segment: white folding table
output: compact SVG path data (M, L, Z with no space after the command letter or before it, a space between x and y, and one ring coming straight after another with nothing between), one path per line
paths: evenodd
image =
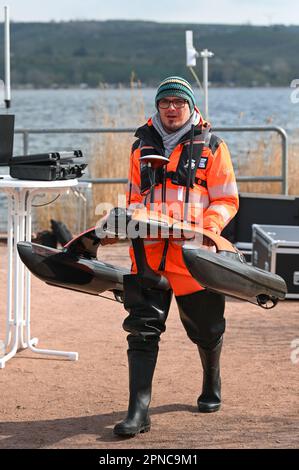
M7 242L8 251L7 272L7 294L6 317L6 329L4 342L5 350L4 354L0 359L0 368L4 368L7 361L13 357L20 350L27 348L36 353L66 357L71 360L78 360L78 352L71 352L37 348L38 338L31 338L30 323L30 272L23 264L17 252L17 243L20 241L31 241L32 221L32 202L34 197L46 193L62 193L79 184L75 178L70 180L48 181L18 180L6 175L0 177L0 191L5 193L8 198L8 224L7 229L8 233Z

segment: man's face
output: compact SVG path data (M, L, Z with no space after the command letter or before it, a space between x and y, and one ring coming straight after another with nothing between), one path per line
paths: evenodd
M159 101L158 108L162 124L165 130L170 133L178 130L187 122L191 115L189 106L187 102L181 98L173 96L168 96ZM184 101L184 107L175 107L173 102L177 103L181 106ZM160 102L162 106L169 103L169 107L165 109L160 107Z

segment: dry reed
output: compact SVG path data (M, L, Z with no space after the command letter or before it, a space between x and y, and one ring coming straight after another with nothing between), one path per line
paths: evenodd
M280 137L272 134L267 140L260 138L254 147L249 150L245 158L238 160L237 165L236 174L243 176L280 176L282 173L282 157L281 152ZM299 146L295 144L289 145L288 158L288 179L289 187L288 193L291 195L299 195L299 190L298 186L299 178L299 161L296 157L299 151ZM282 190L281 182L244 182L238 184L240 192L245 192L269 194L280 194Z
M128 178L129 157L132 144L136 138L132 134L114 133L108 133L93 139L92 145L92 158L90 164L90 173L92 178ZM117 207L119 195L124 195L126 191L126 185L122 184L94 184L92 190L93 207L92 214L94 215L91 224L96 223L102 212L98 213L97 208L98 204L103 203L109 203ZM141 91L141 84L134 81L134 75L131 78L131 100L126 109L120 108L118 117L120 121L123 121L127 113L137 116L138 125L142 124L145 120L144 103ZM104 127L108 127L113 128L118 127L116 119L106 113L104 117Z
M129 161L130 150L131 146L135 139L132 134L116 133L92 135L91 148L91 155L88 163L89 171L90 178L127 178ZM80 222L83 220L83 208L82 204L78 204L79 199L73 191L69 191L68 195L61 195L54 203L40 207L35 209L35 230L38 231L50 228L50 220L53 219L63 221L74 235L84 228ZM120 122L125 122L128 112L137 117L137 122L136 127L144 123L145 119L144 102L140 82L135 80L134 72L132 73L131 80L131 98L126 108L119 106L117 117L113 116L107 111L99 110L95 106L95 122L97 122L99 111L103 117L101 123L102 127L116 128L121 127ZM91 197L87 205L87 227L94 225L98 220L101 214L96 213L96 209L99 203L106 202L117 206L119 193L125 195L126 189L126 185L122 184L93 184ZM51 201L55 196L48 196L47 201ZM36 202L41 204L45 201Z
M51 227L51 219L64 222L73 234L79 233L82 228L83 218L83 207L82 200L78 197L78 192L70 189L65 193L63 193L59 196L54 193L45 195L42 199L39 197L35 198L34 203L34 231L36 232L44 230L49 230Z

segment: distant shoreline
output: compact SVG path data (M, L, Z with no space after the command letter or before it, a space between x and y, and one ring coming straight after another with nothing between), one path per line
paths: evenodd
M267 27L243 25L217 25L202 24L162 23L138 21L88 21L49 23L11 23L11 69L12 85L24 87L68 88L69 86L80 87L102 88L129 87L132 83L134 87L157 86L164 77L171 75L184 76L194 83L194 79L186 65L186 55L185 30L192 28L194 45L197 51L206 48L214 54L209 63L209 73L208 78L213 87L259 87L286 86L298 76L298 60L299 26L289 26L275 25ZM202 60L198 59L196 65L200 81L202 77ZM3 33L3 24L0 23L0 37Z

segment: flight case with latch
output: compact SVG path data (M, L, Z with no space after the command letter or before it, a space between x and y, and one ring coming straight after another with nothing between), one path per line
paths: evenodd
M253 254L252 259L252 264L257 267L280 275L285 281L287 285L288 291L286 298L294 299L299 298L299 226L273 225L263 225L253 224L252 229Z

